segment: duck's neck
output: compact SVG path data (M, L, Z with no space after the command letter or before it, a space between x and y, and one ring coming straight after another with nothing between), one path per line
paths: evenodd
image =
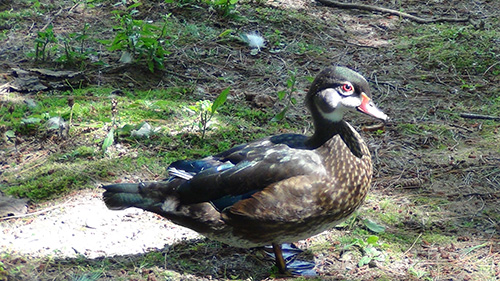
M305 142L306 146L311 149L315 149L324 145L328 141L336 135L339 135L347 146L355 156L361 158L363 155L360 143L360 141L350 125L346 121L340 120L342 121L326 123L328 122L315 123L315 131L313 135Z

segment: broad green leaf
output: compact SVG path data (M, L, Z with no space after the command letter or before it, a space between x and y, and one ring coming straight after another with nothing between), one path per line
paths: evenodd
M361 267L365 265L370 263L372 259L372 258L368 256L363 256L360 260L358 264L359 267Z
M227 29L225 30L221 33L217 36L219 37L225 37L231 34L233 31L232 29Z
M275 122L280 121L284 118L286 113L288 109L288 107L285 107L281 112L271 119L271 122Z
M5 132L5 136L10 139L15 138L15 132L11 130L9 130Z
M369 236L367 239L367 243L370 244L374 245L375 244L378 242L379 238L378 236L372 235L373 236Z
M376 248L372 246L369 246L364 249L365 251L365 255L372 257L375 257L380 255L382 253L376 249Z
M283 100L286 95L286 91L278 91L277 94L280 101Z
M127 9L133 9L138 7L143 4L141 2L137 2L127 7ZM138 12L136 9L135 12ZM133 10L131 12L132 14Z
M80 112L81 108L81 105L79 103L75 103L72 108L73 112L76 113Z
M118 129L118 133L121 135L128 135L126 136L130 135L130 133L136 128L133 125L127 124L125 125L121 128Z
M111 40L107 39L100 39L95 41L97 41L97 42L105 45L109 45L113 42Z
M102 147L103 153L106 153L107 149L114 143L114 129L112 128L108 133L107 137L104 139Z
M230 87L228 87L222 91L214 101L212 104L211 108L211 112L214 113L218 108L224 104L230 91Z
M364 219L366 220L363 220L364 225L370 230L376 233L381 233L385 231L385 227L374 222L368 219Z

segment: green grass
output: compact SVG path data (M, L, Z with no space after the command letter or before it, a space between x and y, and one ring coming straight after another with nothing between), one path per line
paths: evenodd
M428 232L424 234L423 234L421 238L424 241L431 244L445 244L456 243L457 240L456 237L445 234Z
M149 170L158 173L164 172L164 169L157 159L143 155L136 158L128 157L118 158L113 159L94 157L87 158L95 154L95 150L91 148L87 147L83 149L89 156L85 157L79 154L81 158L77 158L74 151L68 154L55 154L50 157L41 165L39 163L28 167L27 171L21 174L13 172L7 172L3 174L4 178L9 182L1 189L11 195L28 198L36 203L44 200L58 198L61 194L65 194L71 191L94 187L93 183L96 181L112 181L112 175L130 173L134 171L139 167L147 166Z
M0 121L1 125L21 136L30 137L42 142L50 134L45 128L45 123L50 117L61 116L68 122L70 115L70 108L67 103L67 97L73 96L75 101L73 108L73 123L69 133L69 138L75 138L79 143L62 148L49 156L44 157L44 163L21 164L29 169L22 174L7 171L3 174L8 183L2 185L2 190L12 195L28 198L36 202L56 197L74 190L91 187L95 181L112 181L118 176L146 167L154 174L165 177L165 167L174 160L200 158L226 150L238 144L256 139L276 132L279 126L275 123L262 127L272 118L271 114L255 110L234 103L223 106L215 117L215 122L210 126L205 139L201 139L197 125L197 116L190 113L186 109L196 101L190 89L174 87L169 89L127 92L115 97L117 101L117 113L114 119L111 113L111 89L103 88L89 88L60 93L56 95L45 95L36 100L36 107L29 107L24 103L14 104L12 115L7 107L0 107L0 113L3 117ZM110 155L102 155L101 145L110 127L114 124L119 128L126 126L137 126L146 120L156 129L157 133L146 139L137 139L130 137L130 131L117 131L116 143L122 144L125 154L117 159L117 151ZM28 118L40 118L39 122L32 124L22 123ZM157 154L148 151L153 146ZM90 129L83 130L81 125Z
M496 76L500 75L500 65L496 64L500 59L500 50L497 30L493 27L495 23L490 26L486 26L482 28L472 25L460 25L444 23L421 26L423 25L408 25L403 32L407 35L402 36L397 44L400 52L406 54L410 54L413 58L417 60L427 69L448 69L448 71L462 75L479 74L485 73L489 76ZM463 80L462 88L470 88L475 86Z

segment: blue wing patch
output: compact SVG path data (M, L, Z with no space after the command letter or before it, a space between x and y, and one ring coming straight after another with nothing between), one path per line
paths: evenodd
M230 207L239 201L242 200L249 198L258 190L254 190L243 194L234 196L228 195L218 199L210 201L211 204L220 212L221 212L226 208Z

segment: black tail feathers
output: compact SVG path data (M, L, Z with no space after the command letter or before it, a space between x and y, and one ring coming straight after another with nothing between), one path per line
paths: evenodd
M138 207L138 205L143 205L144 201L143 196L140 194L139 183L124 183L120 184L117 184L102 186L106 191L103 194L103 198L106 205L109 209L118 210L125 209L129 207Z

